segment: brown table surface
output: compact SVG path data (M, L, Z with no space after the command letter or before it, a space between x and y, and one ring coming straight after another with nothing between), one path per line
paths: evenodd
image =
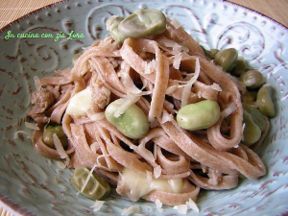
M13 21L27 14L32 11L36 10L42 7L61 1L62 0L0 0L0 28L1 28ZM229 2L233 2L246 7L252 9L272 18L287 27L288 27L288 0L233 0L229 0ZM6 211L0 207L0 216L10 216L10 214Z

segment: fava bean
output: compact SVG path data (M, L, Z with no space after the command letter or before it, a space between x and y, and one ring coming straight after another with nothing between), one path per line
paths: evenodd
M117 16L113 16L109 18L106 23L106 28L110 33L110 34L115 41L119 42L123 42L125 38L125 36L119 31L118 27L120 23L124 18L122 17Z
M257 89L262 86L265 82L265 78L263 76L259 71L255 70L249 70L241 75L240 79L241 81L247 88L252 89Z
M132 139L138 139L143 137L148 132L149 128L149 124L148 119L144 112L136 105L134 104L129 107L125 112L118 117L115 116L115 113L124 102L125 104L125 99L118 99L108 105L105 111L105 116L108 121L112 124L123 134L128 137Z
M44 128L42 138L43 142L49 147L51 148L55 148L53 138L53 134L56 134L57 136L60 140L62 144L64 149L66 148L68 144L67 142L67 138L63 130L61 125L49 125Z
M276 109L275 104L273 100L273 89L270 85L266 84L259 89L259 90L257 94L257 99L256 103L258 107L258 108L262 113L268 117L272 118L276 116Z
M246 110L251 116L253 120L258 126L261 130L262 132L266 127L268 122L268 118L259 111L256 107L248 105L244 105L245 112Z
M247 146L254 144L260 139L261 135L261 130L259 126L255 123L252 117L248 112L244 110L244 118L245 126L243 134L243 141Z
M162 33L166 30L166 18L164 14L160 11L155 9L141 9L137 11L136 11L130 15L120 22L118 28L121 33L123 36L128 37L136 38L148 36L155 35Z
M83 195L88 198L94 200L98 200L103 198L108 194L110 193L111 189L109 184L101 177L94 174L92 174L83 190L84 191L81 191L86 181L89 174L89 170L86 168L76 168L74 171L73 177L72 177L71 181L73 185L76 189L78 191Z
M257 93L256 91L246 91L244 95L243 94L243 99L242 99L244 104L249 105L254 105L256 103Z
M238 58L232 71L231 70L231 74L235 76L239 76L245 72L249 69L249 65L248 64L244 59L240 58Z
M204 129L206 129L212 126L217 122L220 117L220 108L217 102L210 100L206 100L196 103L187 105L182 107L178 112L176 117L178 125L183 128L190 131Z
M236 49L232 48L227 48L229 49L225 49L218 52L217 53L215 56L215 63L223 68L223 70L228 72L229 71L234 67L238 57L238 53Z
M218 49L212 49L210 50L204 50L207 57L211 58L209 59L214 59L216 55L219 51Z

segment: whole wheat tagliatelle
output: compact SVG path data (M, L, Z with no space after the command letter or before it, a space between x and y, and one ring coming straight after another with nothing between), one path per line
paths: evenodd
M240 175L250 179L256 179L266 174L265 166L257 154L247 146L242 144L243 122L243 111L240 88L228 73L223 72L221 68L206 58L202 49L196 41L180 26L176 26L168 22L166 31L156 36L136 39L130 38L125 39L123 43L119 44L110 37L97 41L83 52L75 62L72 69L66 69L37 80L37 88L32 95L32 107L28 114L36 122L38 129L34 133L33 142L40 153L51 158L65 160L69 168L83 167L93 168L96 173L102 176L116 187L117 193L130 199L136 201L141 198L152 201L160 200L163 204L176 205L184 203L190 199L196 200L200 189L211 190L231 189L238 185L238 179ZM108 104L120 98L124 98L126 102L118 110L118 115L122 114L131 104L135 104L142 109L149 120L149 131L142 139L131 139L125 136L105 118L104 111ZM175 115L182 106L204 100L205 99L217 101L221 109L221 116L217 123L205 130L191 131L185 130L178 125L175 119ZM57 144L55 149L43 144L43 129L48 122L60 123L68 140L68 147L63 151ZM82 113L73 115L67 107L79 92L85 92L85 104L79 102L77 106L83 106ZM143 184L147 184L147 190L137 191L137 187L130 186L137 183L124 178L136 176L143 178ZM181 187L173 188L173 183L181 181ZM167 183L168 187L157 187L160 179L163 185ZM54 137L54 141L59 144L60 140ZM133 169L133 174L126 172ZM226 133L223 132L224 125Z

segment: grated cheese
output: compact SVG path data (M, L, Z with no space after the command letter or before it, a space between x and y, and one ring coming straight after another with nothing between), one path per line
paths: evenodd
M62 160L63 159L69 158L69 157L64 149L62 144L58 136L54 133L53 136L53 140L56 150Z
M104 112L97 112L99 113L95 113L91 114L87 113L88 117L93 121L99 121L105 119L105 115Z
M128 95L128 97L127 98L123 98L123 103L119 106L119 110L118 108L114 113L114 116L117 118L121 116L131 105L136 103L140 98L140 96L138 95Z
M175 69L179 69L180 67L181 62L183 57L183 54L180 52L174 56L173 65L173 66Z
M182 90L181 101L181 107L185 106L188 102L191 92L192 85L196 82L200 74L200 65L199 58L196 58L195 63L195 72L191 79L188 82L184 87L183 92Z
M65 163L64 163L61 161L56 161L55 164L56 164L58 168L63 169L67 168L66 167Z
M158 179L160 177L161 173L161 168L158 164L158 166L154 167L153 173L155 178Z
M165 123L173 120L173 115L172 115L167 112L163 112L162 119L161 117L161 122L159 123L164 124Z
M197 213L201 212L200 211L196 203L190 198L186 203L186 204L188 207L190 209Z
M215 83L214 82L211 86L211 88L215 90L220 92L221 90L222 92L222 89L219 84Z
M181 205L178 205L173 207L173 209L176 209L179 214L185 214L186 215L188 210L188 206L185 204Z
M33 78L36 90L39 91L41 88L41 84L40 80L38 76L34 76Z
M34 130L40 130L40 129L37 124L28 122L25 121L24 124L26 128Z
M146 75L150 74L155 71L156 66L156 62L153 58L153 60L146 64L145 67L144 74L148 74Z
M242 125L242 136L241 140L244 141L244 132L246 125L244 122ZM238 144L237 147L235 146L234 148L238 148L239 146Z
M136 87L134 83L132 78L131 78L129 73L130 69L130 67L124 60L121 65L121 68L119 74L118 72L118 76L121 80L121 81L127 90L127 92L130 92L134 94L140 94L142 91Z
M84 183L80 191L82 193L85 189L88 183L90 178L92 177L93 173L97 166L96 162L94 165L87 176L87 178L86 178Z
M222 111L221 115L224 119L225 118L235 112L237 108L235 104L236 103L231 103Z
M124 208L121 213L122 216L128 216L133 214L140 213L140 207L137 205L133 205L127 208Z
M195 212L198 213L199 213L199 209L195 202L190 198L187 202L186 200L186 203L181 205L177 205L173 207L179 214L187 214L188 210L190 210L190 209Z
M163 206L162 202L158 199L155 200L156 209L160 212L164 211L163 210L162 206Z
M96 200L94 204L89 208L92 208L93 210L93 212L98 212L103 206L105 202L105 201Z

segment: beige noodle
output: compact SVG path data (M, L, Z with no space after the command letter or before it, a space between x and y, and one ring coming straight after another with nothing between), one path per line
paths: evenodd
M85 50L75 62L72 69L66 69L37 80L37 89L32 95L32 107L28 114L37 124L41 130L34 132L33 141L37 150L42 154L53 159L61 159L59 154L55 149L47 147L42 141L43 129L47 123L52 122L62 124L63 129L69 141L66 153L71 158L69 167L96 167L95 172L103 176L110 182L117 187L117 192L121 195L136 200L143 198L150 201L160 200L163 204L172 205L182 204L191 199L196 200L200 189L213 190L231 189L238 185L238 179L241 174L250 179L256 179L266 174L265 167L259 156L252 150L241 143L242 136L243 110L241 100L241 88L227 73L207 59L198 43L180 27L176 27L168 23L167 31L155 38L137 39L127 38L121 46L109 37L94 44ZM150 124L150 129L146 136L138 140L132 140L126 137L105 119L104 113L106 105L119 98L130 98L131 103L136 103L148 117ZM194 103L206 99L217 101L221 108L221 118L216 124L206 130L192 132L186 131L179 127L175 119L175 115L181 106L190 103ZM184 182L182 190L177 192L154 190L150 191L141 197L131 195L121 176L124 169L136 170L147 174L148 179L159 177L161 180L180 179ZM85 116L73 116L66 112L66 108L75 94L89 87L92 91L92 104ZM224 135L222 131L224 126L229 135ZM263 131L267 134L269 126Z

